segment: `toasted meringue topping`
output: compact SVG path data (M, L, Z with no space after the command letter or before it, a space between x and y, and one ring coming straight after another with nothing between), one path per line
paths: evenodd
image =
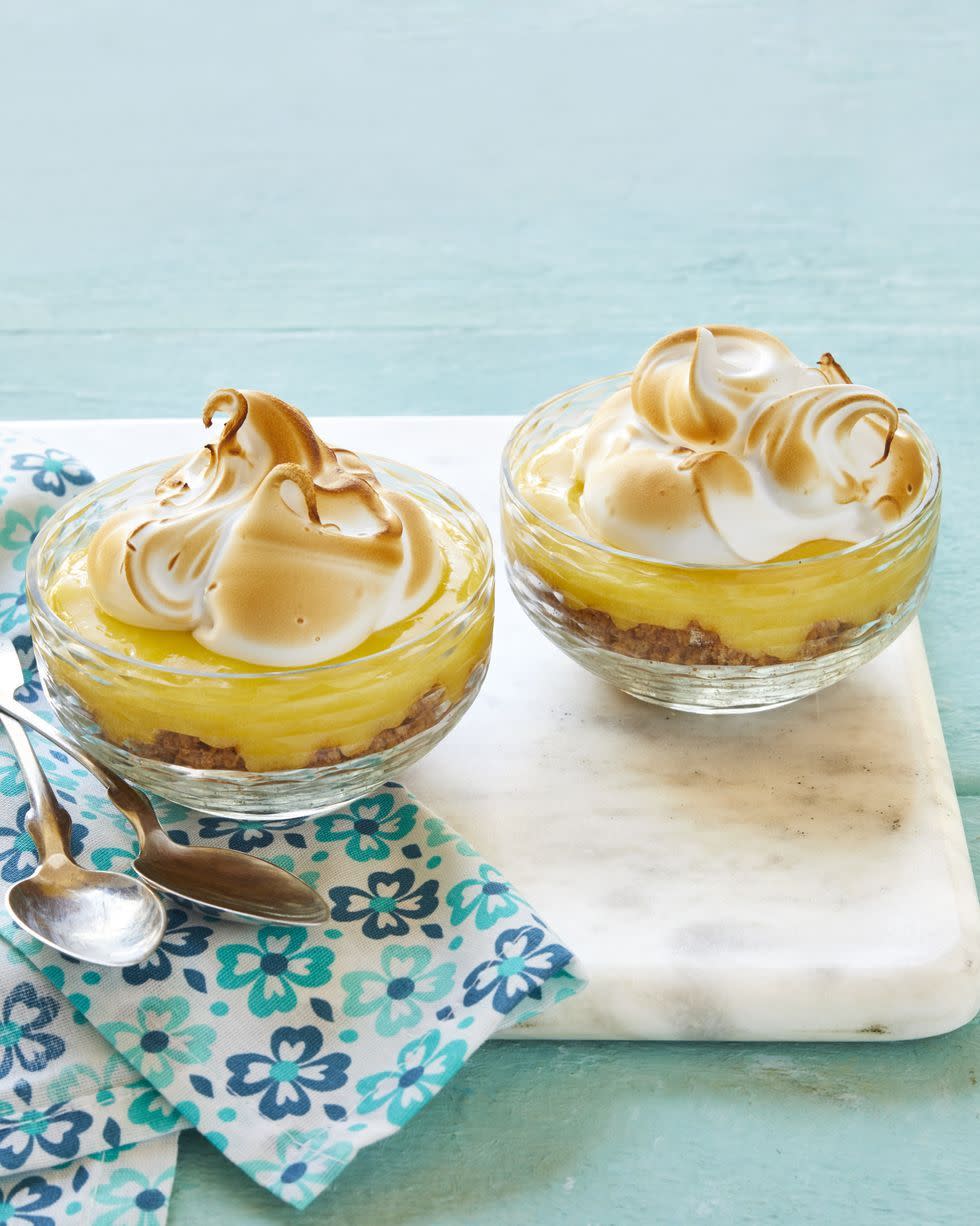
M585 533L614 547L667 561L719 565L766 562L812 542L858 543L908 519L923 498L930 477L920 443L903 425L903 412L876 390L853 384L831 355L825 354L815 366L807 366L773 336L752 329L722 326L687 329L663 338L641 358L629 386L609 397L586 428L563 436L541 461L533 478L544 501L553 508L563 500Z
M692 447L720 447L731 443L743 435L750 410L763 398L767 399L818 383L846 381L846 377L830 356L825 354L819 367L809 367L799 361L779 339L758 330L728 326L690 328L666 336L642 356L633 375L632 402L636 412L665 440Z
M345 655L374 633L408 617L428 602L442 580L443 560L434 525L422 505L408 494L382 488L371 469L351 452L326 446L300 411L266 393L223 389L209 398L202 415L207 428L218 414L228 414L219 438L182 462L159 483L153 500L123 510L106 521L88 547L88 574L95 598L106 613L130 625L189 632L207 649L249 663L274 667L302 667Z

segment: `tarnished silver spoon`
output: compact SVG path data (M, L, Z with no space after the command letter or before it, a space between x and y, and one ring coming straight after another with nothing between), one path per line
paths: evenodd
M21 769L31 809L25 826L38 849L40 863L33 875L13 885L7 896L8 911L18 925L46 945L78 959L105 966L127 966L146 961L159 946L166 928L166 913L159 899L143 882L116 872L89 871L76 864L71 853L71 819L56 797L23 728L15 719L0 715L0 719Z
M29 726L89 770L105 786L109 800L136 830L140 851L132 866L144 883L180 902L202 908L217 917L245 923L319 926L330 919L327 904L314 890L292 873L257 857L228 849L185 846L170 839L161 825L147 797L70 740L60 730L15 699L14 692L24 680L15 646L8 641L0 642L0 713Z

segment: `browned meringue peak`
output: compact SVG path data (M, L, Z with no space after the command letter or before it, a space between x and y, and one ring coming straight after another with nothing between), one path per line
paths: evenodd
M634 371L631 390L633 406L661 437L695 447L713 447L727 444L740 432L746 413L761 400L819 383L847 382L847 377L829 354L825 354L816 368L804 365L779 339L759 330L727 325L684 329L661 339L644 354Z
M757 330L725 326L687 329L658 341L642 358L629 387L609 397L585 430L561 445L574 450L568 477L580 484L579 513L591 534L615 547L669 561L712 564L767 561L814 540L856 543L906 519L921 501L929 476L917 440L902 425L901 412L877 390L855 385L828 353L814 366L805 365L777 339Z
M786 490L809 500L820 497L839 505L868 500L874 492L874 504L885 498L891 505L884 513L896 519L911 506L925 474L921 452L905 434L894 447L901 411L877 391L849 383L847 390L839 388L806 388L783 397L762 409L755 419L747 437L746 452L760 451L773 478ZM876 472L883 464L885 481L878 481Z
M358 647L369 635L412 614L432 597L442 576L443 560L434 525L421 504L409 495L381 488L372 470L353 453L325 445L299 410L266 393L223 388L209 399L202 414L207 428L219 413L229 415L219 437L178 464L158 485L154 499L117 513L102 526L89 547L88 570L94 595L105 612L131 625L188 632L212 651L250 663L276 667L303 666L334 658Z

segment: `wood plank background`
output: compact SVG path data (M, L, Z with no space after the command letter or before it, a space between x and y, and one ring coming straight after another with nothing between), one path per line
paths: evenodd
M980 314L976 270L980 201L976 4L971 0L935 3L615 0L605 3L438 3L134 5L100 0L81 6L3 5L0 44L2 175L0 198L0 415L148 416L194 413L214 385L270 386L311 412L519 412L563 386L630 365L652 339L677 326L718 319L772 328L809 358L830 347L855 374L915 406L932 424L972 392Z

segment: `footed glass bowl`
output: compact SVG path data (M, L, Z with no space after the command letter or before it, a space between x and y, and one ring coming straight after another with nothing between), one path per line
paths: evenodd
M128 502L147 497L175 461L169 460L134 469L90 487L51 518L33 545L27 568L27 593L36 655L45 692L58 718L84 748L130 781L188 807L226 817L286 819L323 812L372 790L424 755L449 732L474 700L485 676L492 636L494 579L491 541L482 519L458 493L425 474L379 457L365 456L384 486L415 495L441 525L447 568L443 586L423 610L339 660L304 668L276 669L249 665L206 651L188 634L129 627L103 614L95 604L85 577L86 547L102 522Z
M740 566L685 565L632 554L577 535L551 521L521 482L529 460L562 435L585 426L610 394L630 384L630 373L606 377L562 393L532 410L515 429L504 451L501 476L502 525L509 581L523 609L543 633L580 664L626 692L649 702L682 710L710 713L753 711L782 705L827 687L881 652L914 617L926 592L937 539L940 511L940 463L931 442L911 420L902 424L919 441L929 475L928 489L915 516L901 527L858 544L788 560Z

